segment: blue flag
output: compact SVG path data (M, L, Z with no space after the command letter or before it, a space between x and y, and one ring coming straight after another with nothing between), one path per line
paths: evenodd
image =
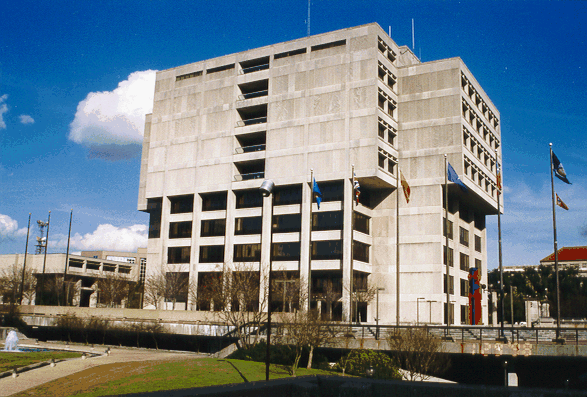
M562 165L562 164L557 157L553 151L552 153L552 163L554 174L555 176L564 182L568 184L572 184L571 183L567 178L566 173Z
M469 191L465 184L461 181L458 175L449 162L448 165L447 172L448 180L455 183L459 185L459 187L465 192Z
M313 181L313 185L312 190L313 197L316 197L316 201L318 209L319 211L322 198L322 193L314 177Z

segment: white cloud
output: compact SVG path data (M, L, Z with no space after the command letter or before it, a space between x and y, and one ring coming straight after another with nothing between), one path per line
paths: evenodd
M0 214L0 239L8 237L8 238L17 236L21 236L26 235L28 229L24 228L18 229L18 222L7 215Z
M3 118L4 113L8 112L8 108L5 102L9 95L5 94L2 96L0 96L0 130L2 129L6 129L6 124Z
M19 118L21 123L24 124L32 124L36 121L29 115L20 115Z
M90 148L90 157L96 157L111 160L116 160L133 157L140 153L144 130L145 115L152 112L156 71L148 70L131 73L127 79L119 83L117 88L112 91L92 92L78 105L75 117L70 126L69 139Z
M82 235L77 233L71 237L70 244L70 249L77 249L81 251L94 250L105 250L135 252L140 247L146 247L148 239L148 227L145 225L134 225L127 227L117 227L110 224L100 224L94 232ZM63 248L67 246L67 236L63 235L58 235L56 243L57 246Z

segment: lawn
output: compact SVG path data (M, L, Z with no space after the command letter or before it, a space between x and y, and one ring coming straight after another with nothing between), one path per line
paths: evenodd
M16 367L18 368L45 361L48 361L52 358L56 360L61 359L81 357L81 353L73 352L54 351L38 352L26 352L21 353L15 352L0 352L0 372L11 370Z
M130 362L102 365L45 384L39 387L17 394L17 396L68 396L72 395L89 397L94 396L102 396L199 387L245 382L239 371L249 381L265 380L265 363L237 360L226 360L211 358L200 358L198 359L168 361L164 362L156 361ZM270 379L290 377L286 368L271 365ZM324 374L331 374L331 372L320 370L308 370L304 368L297 371L297 375Z

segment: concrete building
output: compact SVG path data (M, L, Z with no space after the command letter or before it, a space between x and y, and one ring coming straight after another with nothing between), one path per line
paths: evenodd
M138 278L135 280L144 284L147 264L147 248L138 248L136 252L103 251L81 251L81 256L90 258L103 259L120 262L124 262L139 265L138 270Z
M312 278L312 298L323 312L331 310L335 319L350 319L351 271L355 290L371 286L379 288L379 299L357 304L361 321L395 324L398 286L400 323L446 323L445 256L449 262L449 295L453 324L467 323L469 267L481 269L482 284L486 284L487 264L485 216L497 214L496 165L501 163L499 112L460 58L421 63L408 47L398 45L376 24L369 24L192 63L157 73L153 111L146 119L141 168L138 209L151 213L146 273L160 271L184 273L199 288L226 264L243 263L263 273L271 262L277 278ZM448 186L448 226L443 234L444 210L445 155L468 188L466 193L453 183ZM324 196L320 209L311 202L311 170ZM409 204L398 187L399 169L412 189ZM263 198L258 190L264 178L276 183L272 196ZM358 206L353 203L352 166L361 190ZM327 289L337 292L338 297L326 307ZM399 229L399 284L397 278L396 233ZM483 292L483 322L487 324L487 295ZM194 302L186 295L183 308L194 309Z
M63 293L68 306L91 307L98 307L106 304L100 295L99 281L107 279L122 280L132 283L136 283L139 276L139 265L132 263L123 263L112 260L98 259L91 257L61 253L45 254L27 254L26 259L26 269L31 270L36 279L36 291L30 290L24 294L22 303L26 305L36 305L40 304L57 305L58 300L63 304ZM2 276L11 274L15 268L17 274L24 266L25 254L9 254L0 256L0 271ZM2 291L0 298L0 304L15 300L13 296L7 296L15 291ZM42 288L48 292L44 302L39 302L38 291ZM127 296L117 298L116 306L124 306ZM68 288L62 284L64 279ZM20 293L20 282L17 290ZM107 303L112 307L112 302Z

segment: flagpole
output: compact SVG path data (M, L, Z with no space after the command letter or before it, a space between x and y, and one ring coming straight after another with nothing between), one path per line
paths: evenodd
M63 284L63 288L64 306L67 306L67 299L66 278L68 263L69 258L70 240L72 222L72 218L73 210L72 208L70 214L69 227L68 236L67 247L65 263L64 268Z
M26 267L27 254L28 250L28 246L30 227L31 213L29 213L29 217L27 229L27 236L26 240L25 251L23 267L23 271L21 283L20 294L20 305L22 305L23 296L24 290L25 277Z
M560 287L559 280L558 257L557 241L556 220L555 197L554 189L553 168L553 158L552 143L550 143L550 171L551 183L552 201L553 223L554 254L555 260L555 268L556 290L557 318L556 337L554 341L558 343L565 343L560 337Z
M396 326L400 326L400 264L399 241L399 195L400 191L399 170L399 160L398 158L396 181L396 239Z
M50 223L50 219L51 211L49 211L47 225L47 233L44 248L45 248L44 253L43 267L42 276L42 288L40 289L41 297L41 302L44 306L45 302L45 296L44 292L45 284L45 274L46 264L47 252L49 235Z
M354 297L353 299L354 285L354 249L354 239L353 241L354 233L354 221L355 191L354 181L355 179L354 164L351 165L352 168L351 173L352 179L351 212L351 224L350 259L350 319L352 324L353 309ZM358 322L358 313L355 313L357 324Z
M314 198L313 185L314 178L313 176L314 172L311 168L310 189L311 194L310 197L310 217L309 240L309 247L308 270L308 312L311 311L312 287L311 267L312 257L312 238L313 216L312 212L313 206L313 196Z
M446 284L445 282L446 290L446 317L447 321L446 324L445 339L449 339L450 315L450 286L449 266L450 261L449 252L448 220L448 165L447 154L444 154L445 166L445 220L446 234L445 238L446 250Z
M507 344L507 339L504 332L504 320L505 316L504 309L504 300L503 277L502 248L501 225L501 218L500 197L501 193L500 186L498 186L497 191L498 229L498 244L499 262L500 284L500 307L501 312L500 335L499 340ZM495 150L496 158L496 167L499 167L498 159L497 154L497 150Z

